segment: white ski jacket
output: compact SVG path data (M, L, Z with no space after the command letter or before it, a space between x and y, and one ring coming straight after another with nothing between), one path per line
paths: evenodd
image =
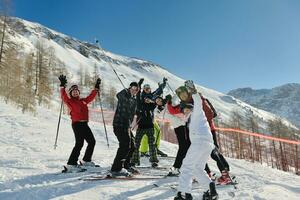
M193 142L193 141L205 140L209 142L212 142L212 135L210 129L209 122L208 124L207 119L203 110L202 101L200 96L197 92L197 94L193 94L192 97L194 101L194 107L192 112L191 115L189 126L189 132L191 141Z

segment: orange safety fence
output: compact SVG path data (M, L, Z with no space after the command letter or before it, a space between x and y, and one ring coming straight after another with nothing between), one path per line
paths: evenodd
M220 150L224 156L240 159L244 159L253 162L258 162L280 170L293 172L299 175L300 173L300 154L299 149L300 145L300 141L291 140L253 132L230 128L225 128L217 127L217 138ZM168 119L157 119L160 125L162 133L162 140L177 144L177 139L170 122ZM102 123L102 117L99 109L90 109L90 120L93 121ZM106 124L112 125L114 111L104 110L103 112Z
M293 144L300 145L300 141L291 140L280 138L274 137L267 135L266 135L259 133L251 132L238 129L228 128L219 128L217 127L216 129L217 131L228 132L240 133L248 135L255 136L261 138L272 140L280 142L284 142L289 144Z

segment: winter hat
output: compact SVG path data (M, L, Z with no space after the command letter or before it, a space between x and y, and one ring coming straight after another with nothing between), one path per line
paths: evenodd
M136 82L131 82L130 84L130 88L133 87L138 87L138 83Z
M69 94L72 98L72 94L71 94L73 90L78 90L78 91L80 95L80 92L78 86L79 85L72 85L69 89Z
M177 96L179 97L181 93L185 92L188 93L188 89L184 86L180 86L180 87L175 90L177 91L175 91Z
M143 89L151 88L149 84L144 84Z

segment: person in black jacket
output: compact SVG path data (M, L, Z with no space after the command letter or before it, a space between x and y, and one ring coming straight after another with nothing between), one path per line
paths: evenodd
M130 161L132 154L134 150L134 142L133 135L131 131L131 124L133 120L134 116L136 112L137 101L136 96L139 91L139 85L142 81L142 78L139 83L133 82L131 83L129 88L121 91L116 95L118 100L117 106L113 120L113 130L119 142L119 147L111 169L111 173L116 176L119 175L123 175L127 176L130 175L131 168Z
M165 77L162 84L160 84L158 89L151 93L151 89L149 84L145 84L143 87L143 91L139 96L137 116L137 121L138 127L135 138L135 150L133 154L132 161L133 164L138 165L140 164L140 154L139 150L141 141L143 136L146 134L148 138L149 149L150 159L149 161L152 163L152 167L154 167L158 166L157 152L155 144L154 131L154 126L153 124L154 116L153 112L156 107L155 98L156 98L163 93L163 90L166 85L166 83L167 79Z

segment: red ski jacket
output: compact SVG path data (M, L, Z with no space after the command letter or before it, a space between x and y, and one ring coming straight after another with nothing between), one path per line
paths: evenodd
M70 109L70 113L72 121L72 123L74 123L80 121L89 121L88 110L87 104L94 100L97 94L97 90L95 89L85 98L79 98L69 97L66 92L65 89L66 88L61 88L61 96L64 102L68 107Z
M211 131L215 131L215 126L213 121L214 113L207 102L203 96L201 96L202 101L203 109L204 112L210 127ZM174 115L177 114L181 112L180 107L179 105L174 107L170 104L167 104L168 111L171 112L169 113ZM192 98L190 103L194 103L193 102Z

